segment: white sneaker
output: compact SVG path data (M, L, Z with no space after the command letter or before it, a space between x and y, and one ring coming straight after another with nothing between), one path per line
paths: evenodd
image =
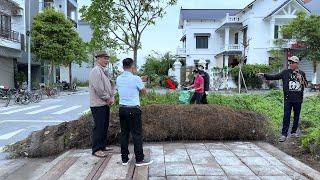
M122 160L122 165L125 166L127 166L129 163L130 159L127 160L129 161L123 162Z
M291 136L292 137L296 138L300 138L300 134L296 133L292 133Z
M134 164L138 167L143 166L147 166L153 163L153 160L143 160L139 162L137 162Z
M287 138L287 137L282 135L279 139L279 142L285 142Z

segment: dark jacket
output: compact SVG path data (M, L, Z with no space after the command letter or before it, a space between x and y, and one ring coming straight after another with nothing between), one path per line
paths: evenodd
M200 70L200 72L199 70L200 76L201 74L204 79L204 89L205 91L209 91L210 87L210 78L208 73L202 70Z
M264 74L264 77L268 80L282 80L283 84L284 100L288 102L302 102L303 100L303 96L304 88L305 88L303 84L307 84L307 80L304 72L300 70L294 71L290 69L286 69L288 70L283 70L283 71L279 73L274 75ZM301 82L297 79L297 75L298 73L302 75L303 83L301 80Z

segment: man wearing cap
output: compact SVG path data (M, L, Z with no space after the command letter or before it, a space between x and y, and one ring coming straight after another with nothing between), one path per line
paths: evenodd
M294 115L294 119L292 128L291 133L291 137L295 137L297 138L300 136L297 132L302 102L303 102L303 95L304 89L307 85L306 77L304 72L298 69L299 57L293 56L288 59L288 65L289 65L288 69L284 70L278 74L272 75L262 73L258 73L258 76L263 77L267 80L277 80L282 79L283 83L284 101L284 111L283 124L281 136L279 139L279 142L284 142L287 138L290 125L290 121L291 111L293 108Z
M90 102L90 106L94 121L94 124L92 136L92 155L99 157L106 157L107 155L106 151L111 150L111 149L106 147L107 141L107 135L109 123L110 107L114 102L114 97L113 88L109 79L108 74L105 70L109 62L109 56L106 51L98 51L95 56L96 60L96 65L90 73L89 80Z
M210 78L208 73L204 71L206 65L206 61L204 60L200 60L198 66L199 74L203 77L204 81L204 91L205 91L202 97L201 103L204 104L208 104L207 98L207 94L209 90L210 82Z

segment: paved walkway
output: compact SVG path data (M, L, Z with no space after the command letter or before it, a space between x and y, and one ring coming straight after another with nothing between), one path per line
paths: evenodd
M134 161L130 161L129 165L125 166L122 165L118 147L115 147L113 152L107 157L103 159L97 158L91 155L89 150L76 150L67 152L48 164L44 164L28 174L20 174L26 171L20 170L20 173L13 174L7 179L19 179L21 175L25 179L43 179L80 180L84 179L88 180L97 179L103 180L116 179L135 179L139 180L148 179L152 180L177 179L244 179L248 180L255 179L285 180L294 179L320 179L320 173L312 169L306 165L287 155L271 145L263 142L215 142L211 143L177 143L149 144L145 145L145 154L153 159L154 163L149 167L134 167Z

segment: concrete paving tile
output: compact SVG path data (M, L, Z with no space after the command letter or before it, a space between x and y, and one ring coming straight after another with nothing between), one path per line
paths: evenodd
M60 177L60 179L67 180L80 180L85 179L85 178L90 172L95 165L100 159L100 158L93 156L89 153L89 155L87 154L81 157Z
M198 154L210 154L211 156L211 154L208 150L204 149L206 150L196 149L187 149L187 151L189 155Z
M108 164L101 175L99 179L100 180L111 179L109 180L116 179L122 179L126 178L126 174L128 173L129 166L123 166L121 163L121 155L119 154L114 154L109 161ZM132 155L129 155L129 158L132 159Z
M213 156L217 157L221 156L219 157L223 156L221 157L227 157L234 156L236 155L229 150L217 149L215 150L210 150L210 152L211 152Z
M237 156L241 157L245 156L248 157L261 157L261 155L260 155L256 152L254 150L246 149L235 149L231 151L237 155Z
M185 149L185 147L184 143L167 143L169 144L165 144L163 145L165 150L172 149Z
M255 176L255 174L246 166L222 166L223 169L227 175L228 176Z
M186 150L184 149L173 149L171 150L166 150L165 153L165 162L190 162L190 159L188 155Z
M261 180L291 180L293 179L287 176L259 176Z
M248 149L254 150L258 150L262 149L254 144L231 144L227 146L230 147L228 148L232 150L235 149Z
M166 163L166 175L169 176L187 176L196 175L196 174L191 163Z
M236 157L229 157L217 156L219 157L215 157L215 158L219 165L224 166L232 166L245 165Z
M286 176L286 174L281 171L274 166L251 166L249 167L256 175L261 176Z
M197 176L167 176L167 180L198 180Z
M260 178L256 176L228 176L228 180L260 180Z
M225 174L221 168L222 167L220 167L216 165L197 165L193 164L195 170L197 175L204 176L221 176L225 175Z
M150 158L155 162L153 163L164 163L164 157L165 159L164 155L155 155L151 154Z
M309 178L307 178L302 175L298 173L292 169L284 165L280 166L274 166L278 169L284 173L288 176L292 178L292 179L301 180L305 180Z
M164 177L149 177L149 180L166 180L166 178Z
M276 158L274 157L262 157L265 159L272 165L277 166L285 166L285 164L284 164Z
M273 156L264 150L262 149L254 149L254 151L258 153L260 156L265 157L273 157Z
M190 149L201 150L206 150L206 146L202 143L188 143L190 144L185 144L186 149Z
M246 165L250 167L253 166L267 166L271 164L268 161L261 157L240 157L240 158Z
M150 155L163 155L164 154L164 150L163 147L159 147L155 148L149 148L150 150Z
M208 149L214 149L212 150L218 149L222 149L227 150L228 148L225 144L221 143L217 143L219 142L215 143L205 143L205 145L207 148Z
M198 180L228 180L227 176L198 176Z
M149 176L154 176L161 177L163 176L164 178L165 174L165 164L163 163L155 163L155 162L149 166Z
M195 154L189 155L192 163L195 164L200 164L204 165L205 164L218 165L217 161L215 160L213 156L209 153L209 155L207 154Z

